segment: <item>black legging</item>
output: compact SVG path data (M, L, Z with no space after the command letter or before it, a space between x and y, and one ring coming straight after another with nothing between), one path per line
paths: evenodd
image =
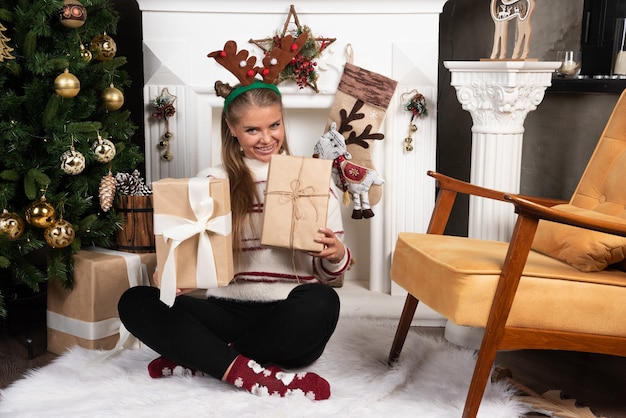
M120 318L126 329L148 346L163 356L181 365L198 370L220 379L238 354L242 354L262 364L272 363L287 368L296 368L308 365L320 357L337 324L339 313L339 297L333 288L322 284L303 284L293 289L286 300L274 302L245 302L214 298L203 299L184 295L178 296L171 309L160 301L158 288L139 286L130 288L122 296L118 305Z

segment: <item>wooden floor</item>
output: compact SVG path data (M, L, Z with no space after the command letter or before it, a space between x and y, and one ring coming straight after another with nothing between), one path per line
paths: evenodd
M581 353L526 350L528 351L502 352L497 355L496 365L511 372L513 380L539 394L552 390L560 390L566 398L575 399L580 406L588 406L597 417L626 418L626 358ZM45 366L57 356L46 351L45 313L38 309L27 310L31 314L17 324L0 321L0 386L0 390L19 378L29 369ZM437 333L439 329L428 328L429 333ZM541 417L545 415L533 414L528 417Z

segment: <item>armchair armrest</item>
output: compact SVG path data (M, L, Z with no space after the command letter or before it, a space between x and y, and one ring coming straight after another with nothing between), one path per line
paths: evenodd
M541 219L579 227L620 236L626 236L626 223L614 222L602 219L593 218L553 209L542 205L517 195L505 194L504 199L511 202L515 205L515 211L518 215L535 219Z
M435 234L442 234L448 221L455 200L458 193L501 201L507 202L506 196L511 196L511 194L487 188L456 179L440 173L431 170L426 173L436 180L439 191L434 211L428 229L428 233ZM531 202L545 206L552 206L562 203L567 203L567 201L556 199L525 196L520 196Z

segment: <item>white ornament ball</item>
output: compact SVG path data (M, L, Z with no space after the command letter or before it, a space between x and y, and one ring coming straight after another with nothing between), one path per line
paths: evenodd
M75 175L79 174L85 169L86 163L84 155L78 151L71 149L62 154L60 158L61 164L61 169L66 173L71 175Z
M93 143L92 149L96 156L99 162L104 163L110 162L114 158L116 154L116 150L115 146L113 142L107 139L100 139Z

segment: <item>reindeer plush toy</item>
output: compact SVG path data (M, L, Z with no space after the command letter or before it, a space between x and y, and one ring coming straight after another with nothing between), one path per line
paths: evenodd
M335 183L344 193L344 203L348 204L351 198L354 206L352 214L352 219L372 218L374 214L370 206L368 194L371 184L382 185L384 181L375 170L351 162L352 155L347 150L345 138L337 129L336 123L332 121L329 131L322 135L314 147L314 157L333 160L333 166L332 175Z

